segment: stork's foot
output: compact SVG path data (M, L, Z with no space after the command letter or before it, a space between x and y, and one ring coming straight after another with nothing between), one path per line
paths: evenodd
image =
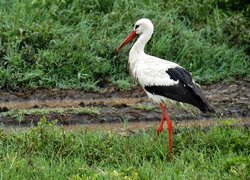
M163 130L164 120L166 121L168 132L168 139L169 149L169 153L167 157L167 159L171 160L172 158L172 123L169 117L168 116L166 106L166 105L162 103L160 104L162 111L162 117L160 122L160 126L158 127L156 135L154 139L154 144L157 141L159 136Z
M161 103L160 105L162 110L162 117L165 121L166 119L166 122L168 130L168 135L169 151L169 155L168 155L171 160L172 158L172 123L167 113L167 109L165 104Z
M172 122L171 121L167 116L166 121L168 128L168 134L169 148L169 158L172 159Z

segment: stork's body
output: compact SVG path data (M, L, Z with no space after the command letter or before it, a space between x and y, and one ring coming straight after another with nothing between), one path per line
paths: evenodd
M136 78L147 94L155 103L159 103L161 107L162 111L162 118L159 127L157 131L157 136L161 133L163 129L163 123L165 119L168 126L170 157L172 153L172 124L168 116L165 104L164 103L166 99L170 99L191 104L197 107L203 112L213 112L214 110L209 106L207 101L201 90L194 82L189 72L177 64L166 60L164 60L144 53L144 47L151 37L153 32L153 25L151 21L147 19L141 19L137 21L134 29L117 49L118 51L129 42L133 40L138 34L140 36L131 49L129 53L129 65L132 76Z

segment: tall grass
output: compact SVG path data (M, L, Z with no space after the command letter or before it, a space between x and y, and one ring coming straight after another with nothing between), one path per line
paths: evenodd
M250 162L249 149L250 145L249 130L241 127L233 127L227 124L223 126L215 125L205 130L200 128L184 129L175 129L174 136L174 157L171 161L167 161L165 155L168 150L166 146L167 139L165 130L156 143L152 144L155 134L155 130L146 131L126 137L106 132L97 131L93 132L84 130L73 132L67 132L42 118L38 126L25 131L0 131L0 179L56 179L117 178L140 179L179 179L248 179L250 176Z
M171 1L163 0L158 1L148 0L137 2L130 0L126 1L106 0L90 0L86 1L78 0L67 0L63 1L55 0L47 1L31 0L14 0L10 1L2 0L0 4L0 88L15 88L19 87L26 88L74 88L93 89L111 84L117 85L121 88L128 88L132 82L127 70L127 56L128 48L117 55L113 53L115 49L131 29L136 20L143 17L151 18L155 26L155 33L147 48L148 53L179 63L193 73L196 80L200 83L208 83L235 78L243 78L249 80L250 62L249 56L250 22L248 18L249 12L249 5L247 1L206 1L198 2L194 0ZM238 8L234 8L236 3Z

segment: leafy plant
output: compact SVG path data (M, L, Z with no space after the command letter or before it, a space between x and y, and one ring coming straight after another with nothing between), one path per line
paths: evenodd
M134 133L129 136L122 136L109 131L105 132L97 130L88 130L84 128L74 131L67 131L62 127L56 125L56 121L49 122L43 117L36 127L24 130L0 130L0 174L4 179L29 178L41 179L68 178L110 178L157 179L165 178L166 174L173 179L185 178L189 179L200 178L204 179L215 178L227 179L234 178L247 179L249 176L249 149L250 145L249 134L249 129L225 124L221 125L214 125L207 129L203 129L195 127L191 128L176 128L174 132L174 157L170 162L166 160L166 154L168 150L166 143L167 138L165 130L156 143L152 143L155 135L155 129L151 129L138 133Z
M147 47L147 53L179 63L193 73L197 82L205 84L225 80L230 80L234 78L241 78L249 80L250 65L249 54L249 32L250 26L248 18L250 4L246 1L206 1L198 2L194 0L170 1L161 0L156 2L151 0L136 2L131 0L127 1L107 0L103 1L95 0L83 1L79 0L49 1L45 0L21 1L16 0L10 1L2 0L0 6L0 88L58 88L62 89L69 88L93 89L104 88L109 84L115 85L122 89L126 89L132 87L132 82L128 75L127 56L128 48L117 54L113 53L115 49L131 29L136 20L143 17L151 18L155 26L155 35Z

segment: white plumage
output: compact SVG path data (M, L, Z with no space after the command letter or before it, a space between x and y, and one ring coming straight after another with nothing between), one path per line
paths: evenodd
M159 85L169 86L174 85L179 83L179 80L176 81L170 78L170 77L166 72L169 68L173 68L180 67L179 65L173 62L167 61L154 56L149 55L144 53L144 48L146 44L150 39L153 33L153 25L151 21L147 19L143 18L136 22L135 27L136 34L141 34L131 49L129 53L129 60L130 70L134 78L137 79L142 87L146 86ZM159 103L166 100L166 97L152 94L146 91L147 95L151 99L156 103Z
M129 58L130 70L131 72L133 77L138 80L138 81L142 87L155 85L156 86L160 86L164 85L165 86L169 86L174 85L179 83L179 80L174 80L170 78L169 74L165 73L169 68L173 68L178 67L178 65L174 63L160 59L156 57L147 55L148 54L144 54L140 60L134 62L132 64ZM159 103L166 100L166 97L162 96L159 98L158 96L150 95L151 94L146 91L149 96L155 103Z
M137 21L134 27L134 29L126 38L116 50L118 51L137 36L139 35L139 37L131 49L129 53L129 63L130 71L133 77L138 80L140 84L144 89L148 96L156 103L160 103L162 111L162 118L159 127L157 131L157 136L161 133L163 129L163 124L164 120L166 120L168 127L170 157L172 153L172 124L167 114L166 105L165 107L164 101L169 98L170 99L191 104L197 107L204 112L214 112L213 108L208 105L207 101L200 88L196 85L189 72L177 64L173 62L168 61L149 55L145 54L144 49L145 45L150 39L153 33L154 27L151 21L144 18Z

